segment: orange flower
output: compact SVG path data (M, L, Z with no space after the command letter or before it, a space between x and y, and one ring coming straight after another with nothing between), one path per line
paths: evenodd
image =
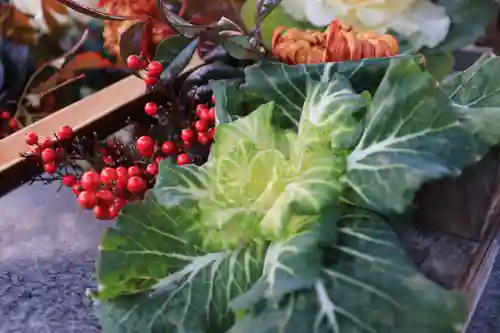
M105 12L112 15L128 16L147 15L154 17L159 17L159 13L157 9L155 0L108 0L100 2ZM115 55L119 55L119 46L120 36L124 31L137 22L132 20L122 21L108 21L104 21L104 32L103 30L104 45L109 51ZM157 43L161 42L166 37L173 33L168 25L160 24L154 24L152 31L152 42Z
M284 27L279 27L274 31L272 39L272 50L273 56L284 62L291 64L312 64L326 62L334 62L372 58L393 56L398 53L398 41L391 35L379 35L373 32L356 33L351 26L341 24L338 20L334 20L327 28L325 32L309 30L302 31L294 28L287 29Z

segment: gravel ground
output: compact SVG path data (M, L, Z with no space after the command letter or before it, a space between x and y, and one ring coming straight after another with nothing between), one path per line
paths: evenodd
M479 303L471 322L467 333L496 333L500 332L500 253L497 257L494 267L489 280L485 288L485 291L482 298Z
M73 195L64 190L57 194L53 194L57 188L50 189L37 184L30 187L24 186L5 196L0 199L0 333L96 333L101 331L92 311L91 302L85 294L86 289L95 286L93 278L93 263L97 254L97 246L102 232L107 225L94 219L91 213L78 208Z
M30 188L24 186L0 199L0 333L96 333L100 331L96 318L92 314L91 303L84 293L87 288L95 286L95 282L92 277L97 244L106 224L94 220L90 214L77 208L73 196L63 192L56 195L46 196L53 191L38 185L34 185ZM500 255L490 281L467 333L498 333L500 329Z
M85 294L85 290L95 284L92 278L93 262L95 253L89 252L65 257L61 256L54 260L41 260L37 261L27 260L21 261L14 264L1 266L0 285L1 307L0 316L0 333L18 333L22 332L31 333L99 333L100 329L96 319L93 314L91 302Z

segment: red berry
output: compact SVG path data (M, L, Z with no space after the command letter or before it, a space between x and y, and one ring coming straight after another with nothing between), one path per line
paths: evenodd
M11 118L8 123L9 127L12 129L17 129L19 127L19 123L17 119L15 118Z
M146 168L146 173L147 173L153 176L157 174L158 170L158 165L155 163L150 163L152 164L148 164Z
M210 120L209 109L205 109L200 112L200 117L199 115L200 120L204 121L205 122L210 123Z
M119 210L120 210L127 204L127 200L126 200L122 198L116 198L114 202L114 204L113 206L117 208Z
M216 118L216 109L217 108L213 107L209 109L208 112L207 116L208 116L210 122L213 123L215 122Z
M130 177L139 176L141 173L140 169L136 166L131 166L130 168L129 166L128 173L128 177Z
M2 111L0 114L0 118L6 120L10 118L10 113L7 111Z
M153 116L157 114L158 108L157 104L153 103L154 102L147 102L145 106L145 113L151 116Z
M154 61L150 62L147 69L148 73L148 75L155 77L158 77L161 73L163 69L163 67L161 63L157 61Z
M184 153L181 153L177 158L177 164L179 165L183 165L191 163L192 161L188 154Z
M157 78L149 76L148 76L143 79L147 86L148 85L153 85L157 83Z
M193 141L183 141L183 147L184 149L188 149L192 147L193 143Z
M113 159L111 156L105 156L102 158L104 163L107 165L113 165L114 160Z
M145 180L138 176L132 176L128 181L127 185L127 189L132 193L136 193L141 192L146 189L146 184Z
M205 104L199 104L198 106L197 104L196 110L196 112L195 110L197 116L200 117L202 111L204 110L208 110L208 106Z
M31 131L32 132L27 132L25 135L26 144L31 145L35 145L38 141L38 137L36 133Z
M127 187L128 177L119 177L115 185L115 190L125 190Z
M155 161L157 164L161 162L162 159L163 161L163 157L161 156L157 156L155 159Z
M211 140L213 140L215 136L216 130L216 128L214 127L210 128L208 131L208 135Z
M116 167L117 176L118 178L122 178L123 177L128 178L128 173L126 168L121 166L117 168Z
M67 174L63 176L62 181L63 185L67 187L73 187L77 182L77 177L71 174Z
M55 150L51 148L45 148L41 153L41 157L44 163L49 163L53 162L56 158L57 156Z
M136 55L129 55L126 61L128 67L133 70L138 70L142 68L143 66L143 61Z
M161 149L163 153L167 155L171 155L175 153L177 150L177 148L174 142L170 141L167 141L163 143Z
M199 120L195 122L195 127L196 131L204 133L205 132L208 130L208 124L204 121Z
M108 217L109 219L113 219L117 217L120 211L120 209L114 205L111 205L108 209Z
M98 199L98 204L105 207L108 207L112 205L114 201L115 197L113 193L111 191L107 190L100 190L96 195Z
M77 183L73 185L72 188L73 193L77 196L81 193L82 189L80 185Z
M136 146L138 151L141 155L149 157L149 156L153 155L154 151L154 141L151 137L147 136L141 136L136 142Z
M51 147L53 143L51 139L48 137L44 137L39 144L40 144L41 149L46 149Z
M104 207L100 205L97 205L93 207L93 212L95 217L100 220L105 220L109 219L108 211L108 207Z
M62 127L61 128L57 135L60 140L70 140L73 136L73 128L67 125Z
M78 196L77 200L80 206L85 209L91 209L97 205L98 201L97 197L94 192L88 191L82 191Z
M183 129L181 132L181 137L182 141L187 142L192 142L195 136L194 132L192 129L186 128L188 129Z
M118 174L116 170L116 169L110 167L106 167L101 171L100 178L103 184L108 185L112 185L113 182L118 178Z
M90 191L95 191L100 188L101 184L101 182L100 175L95 171L87 171L82 175L81 180L81 185L83 189Z
M55 163L51 162L52 163L48 163L44 164L44 171L50 174L52 174L56 172L57 171L57 167Z
M216 104L215 95L212 95L211 98L211 104L214 105Z
M203 145L207 145L211 141L209 136L207 134L203 133L198 133L197 138L199 142Z

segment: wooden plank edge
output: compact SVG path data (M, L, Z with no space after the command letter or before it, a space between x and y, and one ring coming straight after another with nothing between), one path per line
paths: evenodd
M471 261L468 266L466 272L468 272L462 279L458 286L459 290L466 292L467 296L467 305L469 312L469 316L463 331L465 332L474 314L477 305L481 297L492 270L499 248L498 238L500 231L500 184L497 184L492 198L490 207L485 220L485 227L483 231L483 236L479 242L479 246L474 253Z
M469 310L469 315L466 323L462 332L465 333L473 317L478 304L481 297L483 293L491 273L499 250L499 246L498 241L494 240L489 249L486 256L482 260L474 279L471 282L468 288L467 293L467 306Z
M142 80L134 76L129 76L79 101L72 104L5 138L0 141L0 196L19 186L41 170L37 167L20 157L20 153L28 150L25 141L25 132L34 131L41 137L50 136L62 126L67 125L71 126L77 135L83 135L90 134L94 131L104 135L108 135L122 127L124 119L142 106L146 99L145 86Z

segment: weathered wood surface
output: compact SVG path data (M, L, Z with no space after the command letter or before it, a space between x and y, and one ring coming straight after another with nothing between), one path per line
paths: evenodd
M492 202L494 193L497 189L498 180L500 149L493 149L485 158L478 163L466 169L460 177L443 179L426 185L419 191L415 202L418 208L414 216L414 224L431 228L477 241L481 239L487 227L485 220Z
M497 239L500 227L500 188L499 184L500 158L500 148L495 148L479 163L465 170L461 177L445 179L430 183L423 187L417 195L415 202L417 207L413 215L412 224L402 227L398 232L401 240L406 247L410 256L425 275L429 278L447 288L461 290L467 293L470 315L471 317L490 274L498 249Z

